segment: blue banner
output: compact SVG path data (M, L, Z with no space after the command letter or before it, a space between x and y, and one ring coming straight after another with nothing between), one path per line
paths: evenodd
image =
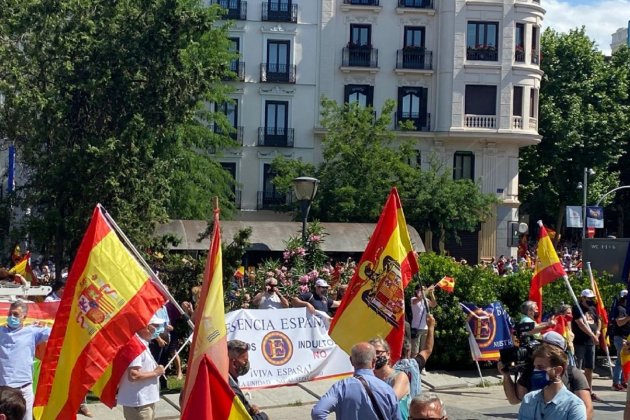
M8 173L7 192L12 193L15 189L15 145L10 145L8 149Z
M467 317L466 327L469 334L469 342L471 347L471 351L475 360L500 360L499 350L506 348L514 347L512 339L510 326L511 322L510 318L503 308L502 303L497 301L483 308L479 307L474 304L468 303L461 304L463 310Z
M588 206L586 209L587 227L600 228L604 228L604 212L603 207L595 206Z

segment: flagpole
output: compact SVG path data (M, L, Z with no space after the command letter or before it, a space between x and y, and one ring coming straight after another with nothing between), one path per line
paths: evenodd
M183 344L177 351L175 355L171 358L164 368L167 370L173 362L179 355L180 353L188 343L192 340L193 334L191 333Z
M609 351L608 346L606 342L606 337L603 337L604 349L606 354L609 367L611 373L611 377L614 379L613 367ZM592 289L594 292L595 288L595 283L594 276L593 276L590 262L586 262L586 265L590 280ZM603 301L599 303L603 306ZM601 316L600 319L601 321Z
M182 315L184 315L187 320L189 326L194 329L194 325L190 318L161 281L146 262L139 252L120 228L104 207L99 203L97 205L101 210L105 218L113 228L126 245L129 250L140 264L149 274L151 279L160 290L164 296L166 296Z

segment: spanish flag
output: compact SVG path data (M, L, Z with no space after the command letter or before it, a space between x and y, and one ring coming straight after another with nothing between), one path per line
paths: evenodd
M207 420L242 420L251 419L244 405L236 395L210 358L207 354L203 354L199 365L199 369L196 373L196 381L189 394L189 400L182 413L181 419L198 419L203 418ZM204 413L203 417L199 413Z
M534 275L530 284L529 299L537 303L540 313L537 322L540 322L542 314L542 287L566 275L555 249L545 228L541 221L539 221L540 230L539 231L539 238L537 246L537 257Z
M413 251L402 208L395 186L391 191L374 232L351 280L347 291L332 321L329 333L330 337L348 354L354 344L379 336L384 337L390 346L392 363L396 362L400 356L404 335L404 289L418 269L416 256Z
M608 312L606 308L597 284L596 280L591 275L591 283L592 289L596 297L596 305L597 313L600 318L602 327L600 337L600 346L604 351L608 344L608 340L607 327L609 322L608 317Z
M445 276L435 285L448 293L453 293L454 291L455 283L455 279L451 277Z
M182 402L183 412L187 410L191 414L190 419L199 418L192 414L196 411L188 409L189 403L198 408L198 401L191 400L193 391L199 386L205 386L197 378L203 360L206 354L210 357L214 364L221 380L228 383L227 333L225 323L225 316L223 286L221 242L219 215L218 207L214 212L214 225L211 244L205 269L201 293L193 318L195 323L192 343L190 349L186 379Z
M165 298L140 264L123 244L106 219L99 204L95 209L90 223L79 248L67 280L65 289L48 343L48 347L43 360L34 404L38 419L73 419L86 393L103 374L121 348L130 341L136 331L146 326L152 316L165 302Z
M630 351L627 346L623 346L621 353L622 376L622 382L627 383L630 376ZM625 339L630 341L630 335Z
M22 259L13 266L9 271L9 273L13 273L18 274L25 278L32 286L37 286L37 278L33 274L32 269L30 265L30 252L27 252Z

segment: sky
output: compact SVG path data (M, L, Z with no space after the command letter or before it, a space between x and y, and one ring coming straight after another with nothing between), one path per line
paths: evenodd
M541 0L541 5L546 11L543 23L544 28L550 27L559 32L567 32L573 28L585 26L587 35L596 42L598 48L606 54L610 54L611 35L618 29L627 26L630 19L630 0Z

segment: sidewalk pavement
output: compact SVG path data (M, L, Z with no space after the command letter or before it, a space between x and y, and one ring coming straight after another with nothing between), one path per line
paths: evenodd
M516 418L519 405L511 406L505 398L501 384L501 378L494 369L483 370L485 387L481 387L481 381L476 371L441 372L431 372L423 376L423 390L435 392L444 401L450 419L467 419ZM274 420L288 420L309 419L312 407L337 379L329 379L290 386L266 389L245 391L249 396L252 403L258 405ZM625 392L612 391L610 377L595 377L593 383L594 390L605 403L595 403L595 419L622 419L626 396ZM179 394L165 394L157 405L156 420L179 419L179 411L172 406L178 404ZM120 407L111 410L98 402L89 405L96 419L116 420L124 418Z

